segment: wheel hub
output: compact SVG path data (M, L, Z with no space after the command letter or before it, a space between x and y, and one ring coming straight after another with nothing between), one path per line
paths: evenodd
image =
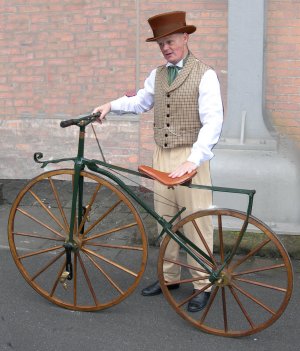
M73 237L74 243L74 251L78 251L78 248L79 250L82 246L82 238L79 236L75 236Z
M222 287L226 286L231 285L231 275L227 270L223 270L219 275L219 276L215 283L217 286Z

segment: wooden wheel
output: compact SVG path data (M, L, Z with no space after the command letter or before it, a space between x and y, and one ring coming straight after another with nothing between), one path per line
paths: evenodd
M206 332L222 336L238 337L253 334L266 328L276 321L284 311L290 299L293 285L293 276L291 263L288 255L281 243L270 229L259 220L251 216L247 230L234 257L220 272L217 279L213 284L208 280L202 280L210 276L203 268L196 265L187 264L186 258L187 254L181 249L177 259L171 259L166 255L166 250L171 241L170 237L165 237L162 243L158 263L158 270L159 280L165 297L178 314L198 328ZM204 244L205 232L201 233L199 221L205 217L209 216L214 226L214 240L213 251L206 249L209 260L204 260L214 272L218 272L223 263L226 256L234 246L240 231L246 218L246 214L238 211L223 209L216 209L197 212L185 218L173 227L173 231L182 231L183 226L193 225ZM207 306L201 311L192 313L187 311L187 304L193 297L193 284L202 282L203 291L211 289L211 294ZM175 282L181 284L179 290L167 290L168 283L164 280L163 265L167 262L181 268L181 279ZM201 273L195 278L197 272ZM197 257L201 257L198 252Z
M74 236L74 240L79 248L71 254L73 270L73 279L69 280L63 276L66 266L66 253L63 245L68 235L73 190L72 181L74 174L73 170L64 169L44 173L31 180L18 195L12 207L9 218L8 230L9 244L13 258L19 270L28 283L40 294L52 302L63 307L74 310L91 311L98 310L110 307L120 302L133 292L142 276L145 268L147 257L147 240L141 218L132 204L128 199L118 188L107 181L93 174L84 171L80 172L84 186L83 197L84 214L80 224L76 214Z

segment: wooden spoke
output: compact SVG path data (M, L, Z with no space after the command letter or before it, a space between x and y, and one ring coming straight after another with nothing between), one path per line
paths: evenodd
M166 286L168 286L176 284L181 284L193 282L198 281L207 280L208 276L204 277L201 277L185 279L176 280L171 282L166 282Z
M263 267L261 267L244 271L239 272L231 274L234 276L234 277L243 275L257 273L259 272L271 270L280 268L284 268L286 266L283 264L278 264L276 265L269 266Z
M81 250L85 253L88 253L98 258L123 271L131 275L136 277L137 275L138 274L121 265L111 260L106 258L103 256L99 254L95 253L92 251L88 249L85 248Z
M66 260L64 260L63 265L62 263L61 267L56 276L56 278L53 285L49 295L49 297L53 297L54 294L57 288L60 278L62 274L65 269L66 265Z
M216 263L214 256L211 251L208 244L203 235L200 229L195 220L192 220L192 223L198 234L209 256L214 264L214 267L218 266L217 265L217 261Z
M89 232L101 222L118 206L123 202L120 200L119 200L112 206L101 216L90 226L84 231L83 236L84 237L86 237Z
M81 257L79 253L78 253L77 257L78 257L79 262L85 277L87 283L95 304L96 306L98 305L98 301L94 290L90 279L88 275L87 271Z
M64 254L64 251L61 252L61 253L54 257L42 268L37 272L35 273L37 274L33 275L31 279L32 281L36 279L40 274L44 272L53 264Z
M271 314L274 315L276 314L276 312L261 302L257 299L251 294L240 287L237 284L233 283L232 282L232 286L237 290L250 299L258 305L260 306Z
M31 219L35 222L39 224L44 227L58 236L62 238L64 238L64 236L60 234L60 233L44 223L33 216L31 215L27 212L19 208L17 210L24 215Z
M104 231L106 232L99 233L84 239L84 242L90 241L90 240L98 238L115 233L125 229L127 229L131 227L135 226L138 224L135 222L133 223L127 224L120 227L114 228L110 230Z
M216 297L219 290L219 287L217 286L212 293L207 305L204 310L200 320L200 324L203 324L211 308L212 307Z
M65 228L58 219L49 209L35 193L31 190L29 190L30 193L40 205L44 210L55 222L59 227L65 231Z
M110 248L116 249L133 250L142 251L143 249L143 248L139 246L135 246L119 245L106 244L102 243L87 242L86 245L90 246L94 246Z
M249 323L252 329L255 327L255 326L252 320L244 307L236 293L231 286L229 288L233 296L241 310L243 314Z
M73 301L75 308L77 305L77 270L78 254L76 253L74 253L73 276Z
M221 288L222 292L222 305L223 313L224 329L225 333L229 332L228 331L228 324L227 313L226 296L225 288L223 287Z
M246 261L251 257L252 257L258 252L266 245L270 242L270 239L268 239L262 242L262 243L258 245L254 248L246 255L241 259L239 260L233 265L229 268L233 271L239 266Z
M85 224L90 212L95 200L98 193L102 186L101 184L98 184L95 189L93 194L90 200L90 201L86 207L86 211L82 220L77 231L77 236L80 233L84 225Z
M287 289L279 287L272 285L259 282L247 279L234 277L236 278L234 279L245 283L246 283L262 287L266 288L271 289L282 292L286 292L287 290Z
M63 208L59 197L58 194L57 190L53 181L51 178L48 178L48 180L50 184L58 206L60 212L63 219L63 220L65 227L65 232L68 233L69 233L70 230L68 222L66 217L65 212Z
M101 268L89 254L84 252L86 256L93 264L97 269L98 270L102 273L107 280L120 294L124 294L124 293L120 287L116 284L104 270L104 269Z
M197 267L174 260L166 258L163 258L163 261L166 262L172 263L180 266L183 267L191 269L197 271L207 274L207 271L201 268Z
M45 240L59 241L63 241L63 238L57 238L45 236L33 234L31 233L17 232L13 232L14 235L19 236L29 237Z
M224 244L223 231L222 220L222 216L220 215L218 215L218 231L220 247L220 253L221 263L225 262L224 261Z
M213 263L208 260L197 251L192 248L188 245L187 245L199 259L209 267L213 269L217 267Z
M19 256L17 257L21 260L25 258L26 258L42 254L58 250L63 248L63 246L61 245L59 246L57 246L46 249L39 250L34 252Z
M177 306L178 308L181 307L187 303L193 298L197 296L201 293L205 291L206 290L211 287L212 284L208 284L206 285L201 289L195 292L179 303L177 303Z

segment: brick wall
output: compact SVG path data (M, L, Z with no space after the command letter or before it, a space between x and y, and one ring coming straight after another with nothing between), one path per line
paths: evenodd
M146 19L162 11L184 10L188 12L187 21L197 26L198 30L191 38L190 48L199 57L217 69L221 81L224 95L226 95L226 27L227 1L158 1L112 0L108 1L90 0L53 0L45 2L41 0L12 0L0 4L0 114L1 120L0 133L2 144L2 158L4 162L0 168L0 178L20 178L29 177L37 171L31 160L31 155L36 151L44 151L46 157L58 158L67 153L71 156L76 150L73 139L76 135L76 131L68 132L59 128L59 121L70 116L76 116L87 112L97 105L122 95L126 90L134 90L142 86L145 78L151 69L164 62L155 43L145 43L145 38L152 35ZM114 118L96 129L108 160L135 169L139 163L150 164L153 146L152 123L152 112L139 117L120 119L122 126ZM90 145L87 149L89 157L100 157L96 147ZM88 139L93 141L93 135Z
M47 2L40 0L11 0L0 3L0 127L1 153L0 178L19 178L30 177L36 170L31 164L31 155L36 151L45 151L47 157L59 157L67 153L71 156L76 150L73 139L76 133L60 129L58 121L91 111L95 106L120 96L126 91L142 87L145 78L151 69L163 62L156 43L146 43L144 39L152 35L146 19L162 11L187 10L187 22L196 25L198 29L190 38L190 48L196 56L215 68L219 76L224 104L226 109L227 53L227 0L170 1L136 0L52 0ZM300 70L297 55L300 45L299 0L269 0L267 10L268 16L266 50L266 110L269 119L277 130L300 142L299 123ZM135 169L139 163L150 164L153 146L152 123L153 116L151 112L138 117L112 118L103 126L97 125L96 129L108 160ZM99 157L96 143L90 130L87 151L89 157Z
M49 117L60 113L74 115L89 111L100 99L104 101L123 92L125 85L134 78L135 72L135 27L136 17L134 7L135 1L114 1L52 0L47 2L34 0L26 1L11 0L0 7L1 21L1 98L5 98L5 104L1 103L2 111L6 118L28 114L33 117L38 114L44 114Z
M97 104L111 99L115 96L122 95L127 88L131 89L135 87L135 44L136 18L135 1L114 1L52 0L47 2L35 0L25 1L12 0L0 5L0 52L0 96L2 156L5 162L0 168L0 178L13 177L18 178L29 177L38 171L32 161L31 155L36 151L43 151L46 158L57 158L65 154L72 155L76 152L76 128L72 126L71 131L59 129L59 120L90 112ZM135 168L137 160L139 122L122 119L122 124L118 125L113 121L102 127L95 127L98 133L108 160L112 162L118 161L122 165L131 165ZM90 130L88 139L94 144L88 144L87 151L89 157L100 157ZM14 166L18 160L18 169ZM14 167L15 173L9 168Z
M276 130L280 133L294 141L300 148L300 62L299 58L300 46L300 0L268 0L267 17L266 67L266 108L267 116L271 121Z

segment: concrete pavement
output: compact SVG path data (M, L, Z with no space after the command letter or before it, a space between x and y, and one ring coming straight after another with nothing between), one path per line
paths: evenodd
M43 351L63 350L67 348L75 351L84 349L85 351L100 350L128 350L132 351L149 350L193 350L210 351L228 349L233 351L248 350L284 350L291 351L298 350L298 333L300 325L300 306L299 302L300 274L300 261L293 260L295 283L293 295L287 309L277 322L266 330L254 335L237 339L229 339L206 334L193 327L174 312L162 295L149 298L142 297L139 290L155 279L158 248L151 246L149 250L149 256L147 268L139 287L125 301L107 310L92 313L86 312L75 312L63 309L50 303L35 292L23 279L15 266L7 246L6 231L7 220L10 206L8 197L5 193L4 202L0 207L0 253L1 305L0 351L11 350L30 351L34 350ZM9 197L14 198L18 191L16 184L5 189L10 189ZM21 180L18 186L22 186Z
M263 350L268 351L279 350L294 351L298 350L299 344L298 336L300 325L300 307L299 303L300 279L300 262L294 262L295 274L295 285L293 297L285 312L276 323L258 334L238 339L230 339L206 334L196 329L176 314L174 310L167 303L162 295L150 298L140 296L140 288L152 281L156 274L156 268L157 248L150 248L150 255L147 268L140 285L133 294L120 304L110 309L92 313L88 312L73 312L59 307L50 303L39 295L26 283L17 270L7 249L0 249L1 309L0 350L37 351L57 351L68 349L75 351L113 350L126 351L194 350L209 351L225 350L238 351L244 350L251 351Z

